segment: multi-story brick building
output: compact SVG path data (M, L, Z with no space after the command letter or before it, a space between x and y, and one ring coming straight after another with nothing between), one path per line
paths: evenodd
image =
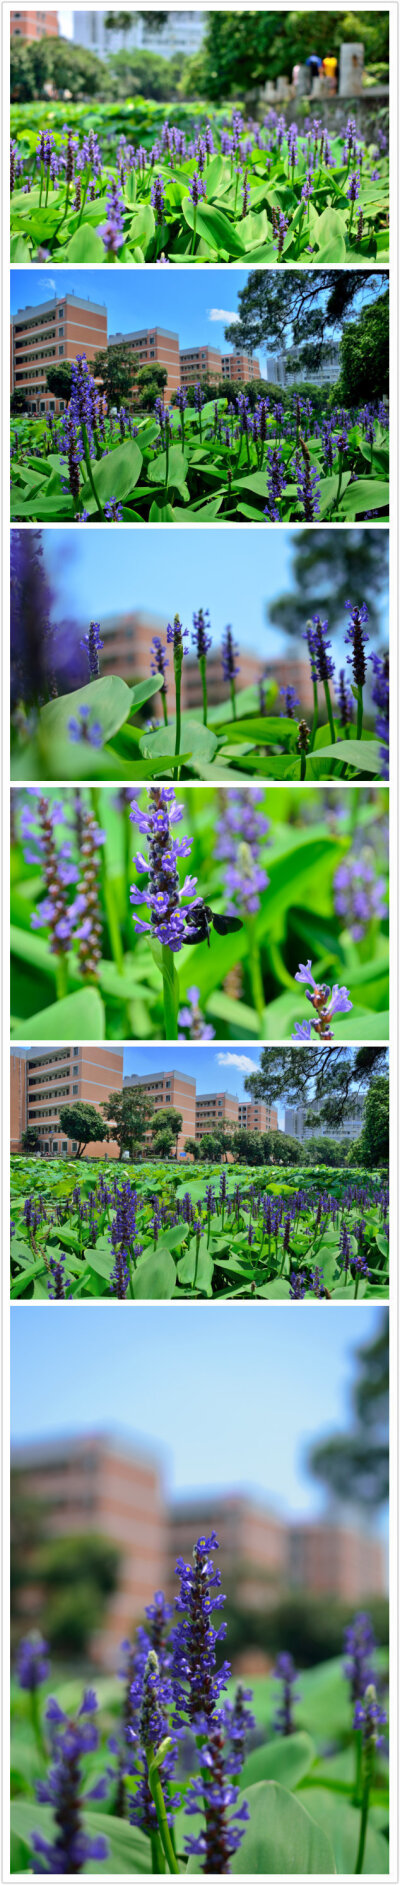
M107 307L71 291L63 295L57 294L48 301L19 310L11 319L11 392L22 391L28 408L33 413L59 412L67 403L47 389L47 372L50 367L76 359L78 355L85 353L88 360L92 360L97 350L107 348Z
M180 363L181 383L184 388L203 379L218 381L224 378L233 382L240 383L260 378L260 368L258 359L243 353L222 354L220 350L206 346L191 346L180 351Z
M267 1107L263 1101L257 1100L239 1102L238 1111L238 1125L247 1130L265 1132L278 1130L278 1115L275 1107Z
M59 29L57 9L53 8L48 10L26 9L16 10L12 9L10 13L10 37L20 37L27 41L39 40L45 36L58 36Z
M139 369L154 363L166 369L168 375L163 397L165 403L169 403L173 392L177 390L181 382L179 337L177 333L156 326L150 329L145 329L127 333L117 332L109 336L109 346L122 346L131 350ZM127 405L133 405L133 399L126 401Z
M102 619L101 627L104 644L102 655L102 673L117 673L129 682L149 677L151 658L151 646L154 635L159 635L165 641L167 618L139 609ZM192 710L202 706L201 681L198 663L188 654L182 667L182 710ZM223 677L221 651L216 648L210 650L207 662L207 688L209 705L217 705L227 699L227 684ZM242 687L258 684L264 671L262 660L244 649L240 658L240 682ZM169 714L173 715L175 698L173 666L171 662L167 672ZM152 703L154 716L161 717L161 709L157 710L157 695Z
M133 1074L126 1076L123 1083L125 1087L142 1086L151 1099L155 1112L170 1106L182 1114L182 1127L177 1140L177 1149L178 1155L183 1152L185 1139L190 1137L194 1138L196 1129L196 1081L171 1068L169 1073L157 1072L140 1076Z
M299 1522L288 1527L287 1544L287 1579L289 1586L321 1596L334 1596L339 1600L352 1604L373 1595L383 1594L385 1587L385 1561L383 1544L377 1537L359 1529L334 1522Z
M196 1137L200 1138L202 1134L213 1129L217 1125L225 1124L234 1126L238 1125L238 1102L237 1097L225 1091L197 1095L196 1100Z
M42 1152L46 1155L72 1155L77 1151L76 1142L69 1139L62 1133L60 1125L60 1106L80 1101L88 1102L99 1109L102 1101L106 1101L111 1092L121 1091L123 1078L123 1052L115 1049L104 1048L95 1044L73 1046L67 1043L44 1048L40 1047L11 1055L11 1151L21 1151L21 1134L26 1127L36 1127ZM85 1156L112 1157L119 1154L116 1141L104 1141L87 1146Z
M29 1489L29 1499L39 1501L45 1530L53 1537L93 1533L111 1540L119 1547L121 1555L118 1588L107 1604L105 1618L99 1635L93 1634L91 1649L93 1660L115 1672L118 1667L121 1641L130 1636L156 1589L162 1586L166 1554L166 1505L159 1459L147 1454L139 1447L91 1433L82 1436L17 1447L12 1452L12 1490ZM26 1588L27 1622L35 1623L41 1615L42 1594L36 1582Z

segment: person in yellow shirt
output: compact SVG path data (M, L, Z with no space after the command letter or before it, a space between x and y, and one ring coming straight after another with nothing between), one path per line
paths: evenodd
M338 63L336 57L328 56L322 60L322 71L329 84L329 90L333 92L337 91L337 83Z

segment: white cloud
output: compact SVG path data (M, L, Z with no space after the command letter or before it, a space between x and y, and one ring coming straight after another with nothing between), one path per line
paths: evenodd
M55 294L57 292L56 281L52 278L46 277L42 277L41 279L43 287L47 292L50 288Z
M231 311L217 308L213 308L207 311L209 320L213 322L226 323L240 323L240 317L238 313Z
M220 1065L229 1066L235 1066L241 1073L250 1073L258 1071L258 1065L244 1054L227 1053L217 1053L217 1060Z

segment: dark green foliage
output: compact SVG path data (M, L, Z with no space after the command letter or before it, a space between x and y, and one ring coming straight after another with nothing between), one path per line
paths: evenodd
M338 399L346 403L359 403L387 396L389 391L389 292L364 308L361 318L345 326L340 345L341 357L341 375L336 391Z
M78 1101L74 1103L61 1106L59 1115L61 1131L65 1133L71 1140L76 1140L78 1144L77 1156L81 1157L87 1144L101 1142L108 1138L108 1132L100 1115L96 1108L87 1102Z
M114 96L116 89L116 81L106 65L87 49L59 36L48 36L28 42L12 34L10 52L10 87L12 100L27 101L33 100L40 96L46 82L51 81L56 90L68 90L74 99L83 95L94 98Z
M389 1080L382 1077L373 1079L366 1099L362 1132L360 1142L361 1158L368 1168L386 1164L389 1158Z
M232 14L226 11L210 14L202 56L205 89L210 98L219 99L264 85L266 77L290 76L294 63L301 63L308 57L310 49L310 24L307 12L252 12ZM365 48L366 59L388 60L388 13L370 14L337 12L329 13L329 53L338 56L343 41L361 40ZM327 12L312 13L312 49L323 58L327 52Z
M153 1111L152 1099L140 1085L124 1088L109 1095L107 1101L102 1102L102 1111L110 1129L110 1137L119 1143L120 1155L127 1150L132 1158L143 1152L143 1142Z
M373 1075L387 1068L387 1049L380 1047L354 1049L335 1045L324 1048L316 1047L311 1058L307 1048L264 1048L261 1053L259 1071L245 1078L246 1092L272 1106L282 1100L288 1105L304 1105L307 1109L307 1123L316 1124L315 1105L324 1124L333 1128L344 1123L352 1114L355 1102L368 1094Z
M47 387L50 392L63 399L68 403L71 395L72 373L72 367L69 361L62 362L50 367L46 370L46 377Z
M308 1457L309 1470L339 1501L364 1508L367 1512L374 1511L386 1502L388 1495L389 1454L388 1449L389 1319L385 1310L377 1336L356 1351L356 1374L351 1390L351 1413L346 1432L328 1437L312 1448Z
M91 368L94 378L101 381L101 389L105 396L109 406L120 405L130 400L133 384L136 378L136 358L132 348L122 343L117 345L110 345L105 349L96 352Z

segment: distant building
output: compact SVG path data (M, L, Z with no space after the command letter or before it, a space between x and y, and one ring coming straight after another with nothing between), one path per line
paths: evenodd
M105 22L107 15L107 9L87 11L79 9L73 12L73 40L85 47L101 59L106 59L113 53L135 49L153 52L169 59L178 51L189 57L199 50L204 36L206 20L206 15L198 11L168 12L165 17L165 23L159 31L151 25L148 13L145 19L132 17L128 32L107 29Z
M288 1527L288 1581L290 1588L320 1596L334 1597L338 1600L351 1605L372 1596L383 1595L385 1588L384 1548L380 1540L360 1529L326 1522L299 1522Z
M238 1120L239 1103L236 1096L224 1091L197 1095L196 1100L196 1137L200 1138L205 1133L222 1124L237 1126Z
M247 1609L263 1610L277 1601L285 1576L287 1550L285 1524L268 1506L246 1494L230 1493L219 1496L201 1495L175 1504L170 1511L167 1529L167 1591L170 1598L176 1590L175 1566L178 1555L189 1561L197 1536L208 1535L214 1528L219 1540L218 1563L223 1589L230 1599Z
M43 10L30 9L16 10L12 9L10 13L10 37L21 37L27 42L37 41L46 36L59 36L58 14L55 9Z
M123 1083L124 1088L142 1086L151 1099L155 1111L165 1109L170 1105L182 1114L182 1129L178 1136L177 1145L178 1156L183 1151L185 1139L195 1136L196 1116L196 1081L173 1069L167 1073L154 1071L147 1075L140 1075L131 1074L125 1077Z
M78 1143L64 1136L60 1124L60 1107L75 1101L90 1103L99 1110L101 1101L106 1101L111 1092L121 1091L123 1075L123 1054L121 1050L104 1048L95 1044L74 1046L67 1044L47 1048L39 1047L10 1053L11 1101L11 1152L17 1153L22 1150L22 1132L29 1127L36 1127L42 1153L47 1156L75 1155ZM112 1157L118 1155L119 1148L116 1141L105 1141L87 1145L85 1157Z
M102 619L102 633L104 644L101 661L102 673L118 673L129 682L148 677L151 659L151 644L155 635L160 635L165 642L166 618L144 609L138 609ZM197 661L188 653L182 667L182 708L193 710L202 705L201 678ZM228 700L227 684L223 677L221 648L212 648L207 658L207 688L209 705L216 705ZM266 666L259 657L245 650L240 655L240 687L258 684ZM171 662L167 672L168 700L169 713L173 714L175 697L173 668ZM161 718L157 695L152 705L154 714ZM304 662L304 676L308 672Z
M341 365L340 343L331 343L324 348L319 367L313 369L304 365L295 350L281 351L277 356L267 355L267 379L284 388L289 388L295 385L301 387L302 382L317 386L334 385L340 377Z
M270 1131L274 1132L278 1130L278 1113L274 1107L269 1107L261 1100L256 1099L243 1102L239 1102L239 1114L238 1123L240 1127L250 1131L266 1132Z
M203 345L181 349L180 356L181 383L184 388L197 381L205 379L217 382L224 378L234 383L243 383L260 378L259 360L245 353L235 352L223 355L218 349Z
M163 395L164 402L169 403L173 392L177 390L181 382L179 340L177 333L156 326L149 329L144 329L126 333L117 331L109 337L109 346L122 346L131 349L139 369L154 362L165 368L168 376ZM125 403L133 409L132 395Z
M96 1663L116 1673L119 1666L121 1641L130 1636L156 1590L162 1586L166 1556L166 1507L159 1459L137 1447L96 1434L15 1447L11 1458L12 1486L28 1491L30 1499L40 1502L44 1522L52 1537L61 1538L82 1533L94 1533L113 1541L122 1551L118 1589L106 1604L105 1620L99 1633L93 1632L90 1654ZM34 1583L27 1591L27 1625L35 1624L41 1605L41 1591Z
M79 355L85 353L88 360L92 360L96 352L107 347L107 310L105 304L98 304L70 290L65 295L57 294L50 300L18 310L11 320L11 392L20 391L25 395L27 408L33 413L60 412L67 402L48 391L47 384L47 372L50 367L74 360Z
M349 1143L359 1137L363 1125L365 1100L361 1098L360 1102L355 1102L350 1116L338 1126L332 1127L327 1126L321 1118L321 1110L318 1105L313 1103L313 1112L319 1116L315 1125L306 1125L306 1113L308 1109L304 1106L285 1106L285 1132L302 1142L317 1136L329 1137L344 1143Z

